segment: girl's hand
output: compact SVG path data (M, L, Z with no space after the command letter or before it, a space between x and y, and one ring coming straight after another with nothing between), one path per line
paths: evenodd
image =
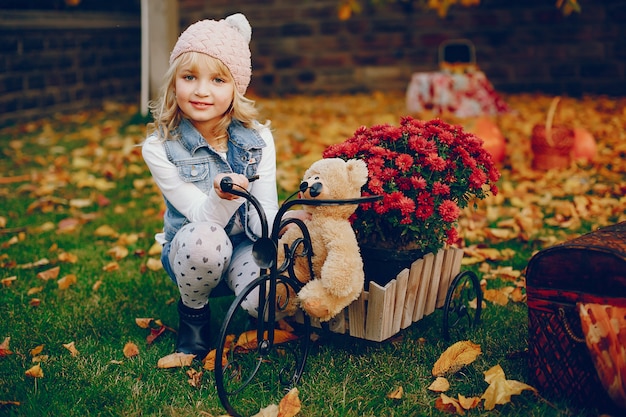
M239 198L239 197L233 194L226 192L222 191L220 185L221 180L225 177L230 177L235 188L240 189L247 189L249 184L248 179L244 175L233 173L220 173L215 176L213 182L213 186L215 191L220 198L227 200L233 200Z

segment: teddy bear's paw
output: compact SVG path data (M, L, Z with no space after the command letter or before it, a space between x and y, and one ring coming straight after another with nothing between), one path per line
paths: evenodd
M314 299L312 300L308 300L301 303L302 307L309 316L317 318L322 322L330 320L332 317L331 313L328 307L322 303L320 299Z

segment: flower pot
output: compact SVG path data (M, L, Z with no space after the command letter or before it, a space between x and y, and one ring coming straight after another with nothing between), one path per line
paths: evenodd
M361 245L361 255L364 263L365 283L365 287L367 290L369 282L375 282L380 285L383 286L393 279L404 269L410 267L413 261L422 257L425 253L420 249L405 250L394 248L393 249Z

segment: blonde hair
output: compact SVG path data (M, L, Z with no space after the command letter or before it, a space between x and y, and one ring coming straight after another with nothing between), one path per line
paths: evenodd
M154 121L148 124L148 134L156 134L161 140L176 139L173 132L180 123L184 116L177 104L175 93L176 74L179 68L184 65L190 65L193 69L202 66L207 66L220 77L232 82L233 78L227 66L219 60L203 53L193 52L185 52L174 60L164 77L164 81L157 99L150 102L149 105ZM226 135L227 129L233 119L240 121L246 128L255 128L258 114L254 101L247 98L235 88L231 105L218 124L215 132L218 137Z

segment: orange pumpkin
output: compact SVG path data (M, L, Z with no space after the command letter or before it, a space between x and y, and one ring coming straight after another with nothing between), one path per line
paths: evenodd
M469 130L478 137L483 140L483 148L490 153L495 163L500 165L504 161L506 154L506 140L496 123L487 117L480 117L475 120L473 125Z
M581 160L587 162L593 161L597 154L597 144L595 139L591 133L585 128L574 128L574 142L572 150L572 158L575 160Z

